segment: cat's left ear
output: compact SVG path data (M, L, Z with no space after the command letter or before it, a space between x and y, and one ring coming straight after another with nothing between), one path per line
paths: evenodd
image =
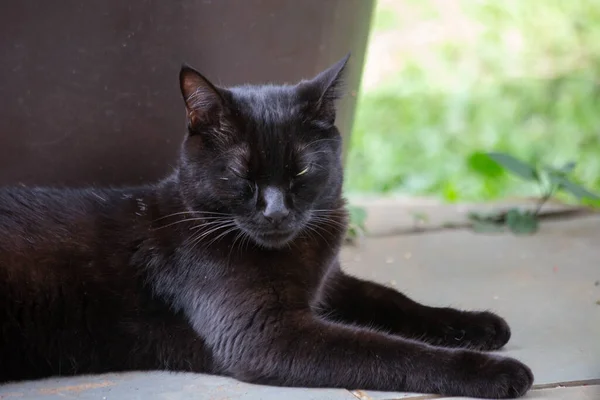
M350 57L350 53L339 61L310 80L300 82L298 88L301 99L308 102L308 112L312 114L312 118L322 123L333 125L335 121L336 113L336 101L342 96L342 87L345 68Z

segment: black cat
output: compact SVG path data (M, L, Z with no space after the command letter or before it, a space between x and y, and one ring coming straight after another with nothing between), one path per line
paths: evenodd
M176 171L160 183L120 189L1 188L0 194L0 382L60 375L154 369L201 372L231 376L243 381L274 385L406 391L493 398L521 397L530 387L534 378L528 367L518 361L474 351L500 349L510 338L507 322L492 313L426 307L391 289L344 274L339 265L338 256L348 220L342 193L341 137L333 122L345 58L311 80L294 85L217 88L195 70L183 66L179 81L187 109L188 132Z

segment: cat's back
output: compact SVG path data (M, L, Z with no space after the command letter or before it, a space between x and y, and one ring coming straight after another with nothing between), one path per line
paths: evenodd
M70 220L69 216L84 213L89 209L91 205L90 196L94 191L87 189L66 189L35 187L31 188L27 187L2 187L0 191L0 226L9 225L15 226L31 224L33 222L43 222L49 220Z
M43 272L47 277L54 273L74 273L66 270L84 266L88 262L108 257L109 253L119 253L118 244L125 245L130 238L123 235L135 235L131 216L135 212L127 207L127 203L135 203L134 195L124 195L122 191L106 189L65 189L16 187L18 188L0 188L0 273L13 279L22 278Z
M0 254L9 252L15 255L22 251L35 249L39 251L46 246L58 246L79 247L85 244L91 233L94 223L102 217L103 212L100 203L108 202L107 193L90 190L14 187L0 188Z

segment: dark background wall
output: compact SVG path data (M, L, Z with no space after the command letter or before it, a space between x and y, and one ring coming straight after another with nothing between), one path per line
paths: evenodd
M339 124L345 133L349 132L362 65L373 4L372 0L194 0L167 1L153 0L64 0L57 2L23 0L18 2L3 2L0 6L0 185L23 183L71 185L96 184L135 184L160 178L170 170L184 132L184 110L178 87L178 72L182 62L190 63L216 83L224 85L267 82L291 82L310 77L352 50L347 87L349 94L343 101Z

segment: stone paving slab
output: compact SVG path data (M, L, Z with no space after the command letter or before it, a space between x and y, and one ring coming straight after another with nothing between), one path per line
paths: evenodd
M247 384L229 378L199 374L158 372L133 372L117 374L107 374L92 376L81 376L72 378L50 379L32 382L8 384L0 387L0 400L22 400L26 399L45 400L63 400L70 399L93 400L181 400L185 399L208 400L283 400L357 400L350 392L342 389L312 389L275 387Z
M589 386L566 387L561 387L549 389L533 390L527 398L527 399L546 400L596 400L600 399L600 386L596 385L587 385Z
M530 391L525 398L533 400L596 400L600 399L600 386L594 385L590 385L586 386L566 387L560 387L549 389L541 389ZM469 398L457 397L453 397L452 400L473 400ZM440 399L448 399L446 398L437 398Z
M600 216L544 222L539 233L526 237L519 237L508 234L484 235L461 230L384 238L368 239L360 247L346 249L343 254L344 268L355 275L369 278L396 288L426 304L473 309L489 309L505 317L511 326L513 334L510 342L500 353L518 358L529 365L535 374L535 385L600 379L600 296ZM403 398L407 395L364 391L372 399Z
M596 400L600 399L600 385L594 384L591 385L584 384L571 387L558 386L560 387L540 389L533 389L522 399L541 400ZM382 393L374 392L381 396L371 397L367 393L360 391L353 392L359 400L373 400L377 399L384 400L396 400L400 399L409 400L428 400L432 399L441 400L473 400L472 398L462 397L444 397L432 395L412 394L402 394L399 396L388 393Z

